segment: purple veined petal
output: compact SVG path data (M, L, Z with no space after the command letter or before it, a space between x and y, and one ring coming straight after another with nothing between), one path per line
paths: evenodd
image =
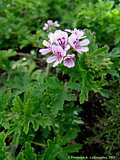
M84 31L74 28L74 30L66 29L65 30L65 31L73 34L77 36L78 39L81 39L83 37L84 33Z
M56 56L49 56L47 59L47 63L52 63L56 61Z
M74 59L75 55L73 54L69 54L63 59L71 58L69 59Z
M81 39L87 37L83 35L86 33L82 30L74 28L74 30L66 29L65 30L66 32L73 33L71 34L77 37L77 39Z
M63 63L64 65L65 66L69 68L73 68L75 66L74 57L76 55L67 55L64 59Z
M75 48L75 43L77 39L77 36L75 34L71 34L71 36L69 36L68 41L70 45L74 48Z
M64 60L68 58L73 59L74 59L75 55L73 54L68 54L65 58L64 56Z
M85 40L80 41L80 46L86 46L91 42L87 39L83 39Z
M68 40L68 36L67 32L65 32L60 30L56 30L54 33L54 37L55 43L59 45L63 48L65 48L67 44Z
M56 67L57 65L62 63L63 59L63 57L60 57L62 58L58 60L57 58L53 65L53 67Z
M87 52L88 52L89 48L87 46L90 42L88 41L90 40L86 39L80 41L77 37L77 35L73 34L69 37L68 43L69 41L69 43L78 53Z
M43 55L45 55L49 53L50 52L52 51L48 48L43 48L45 49L40 49L39 52Z
M70 59L72 60L64 60L63 65L64 63L64 67L65 66L68 68L72 68L76 65L75 64L74 60Z
M84 36L84 31L80 30L75 28L72 32L72 34L75 34L79 40L80 39Z
M49 42L45 40L44 39L43 44L45 47L50 47L50 42Z
M64 50L63 49L61 46L57 45L52 45L52 50L55 55L56 55L57 59L60 59L66 55L66 51Z

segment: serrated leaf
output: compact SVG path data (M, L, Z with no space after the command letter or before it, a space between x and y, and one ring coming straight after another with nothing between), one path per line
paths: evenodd
M23 110L23 104L19 96L16 96L13 100L13 108L14 112L16 112L21 113Z

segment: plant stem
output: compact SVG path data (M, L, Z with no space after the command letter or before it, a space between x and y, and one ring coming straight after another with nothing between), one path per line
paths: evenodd
M50 66L51 65L47 64L46 71L46 78L48 76L50 68Z
M43 147L46 147L46 145L44 144L32 141L32 145L33 144Z

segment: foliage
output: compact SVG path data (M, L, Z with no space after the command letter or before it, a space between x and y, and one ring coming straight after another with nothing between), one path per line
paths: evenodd
M119 132L120 125L119 121L120 109L120 102L119 83L120 83L119 79L115 79L115 80L110 82L110 88L109 93L110 91L110 96L102 105L105 107L106 111L105 116L103 118L99 119L94 128L94 131L96 139L99 139L103 141L103 146L105 150L105 154L109 156L114 156L119 159L120 154L119 153L119 145L120 137L119 139L120 130Z
M68 10L71 8L71 9L76 6L75 3L70 0L68 0L69 2L61 0L57 1L51 0L46 0L43 4L42 0L33 1L35 0L1 0L0 5L0 47L1 49L10 48L20 49L27 46L31 45L32 47L36 47L40 46L39 38L44 36L42 29L43 24L46 20L51 19L58 20L62 20L64 14L65 21L64 19L63 23L69 24L67 23L71 24L71 21L72 11ZM69 11L69 14L63 9L67 7L67 11ZM70 4L73 3L73 5Z
M70 85L70 86L73 89L79 88L78 92L80 92L80 98L79 96L80 102L81 103L83 103L88 100L88 95L90 91L98 92L99 93L103 96L108 97L108 94L106 89L104 87L109 85L106 77L107 77L108 74L115 76L119 76L119 61L118 59L118 63L115 62L118 58L120 56L118 50L114 51L115 52L109 53L108 45L101 48L98 47L95 42L95 38L90 32L89 34L89 38L91 41L90 49L89 53L85 54L82 54L78 55L78 60L77 64L75 68L71 70L65 70L66 73L69 74L70 78L70 80L68 84L74 84L75 88Z
M117 44L120 44L120 37L119 39L120 30L118 26L120 25L120 9L119 5L115 5L115 2L113 1L107 1L99 0L94 3L91 2L91 1L88 3L81 3L83 4L79 7L78 5L77 14L78 12L77 17L75 24L80 27L85 28L85 27L90 29L95 35L96 33L97 41L98 41L100 45L108 44L111 48L112 47ZM86 11L87 8L87 13Z
M41 154L40 159L53 159L57 156L62 157L59 159L67 158L69 153L73 151L78 151L81 145L75 144L69 144L71 140L77 136L78 129L78 125L81 121L74 115L74 111L78 112L79 110L74 107L74 103L75 99L72 95L65 87L63 83L59 81L56 77L52 75L48 76L43 72L39 70L34 71L35 67L34 61L29 58L26 62L21 60L12 63L11 70L10 74L8 71L7 79L4 85L5 85L3 89L0 93L0 104L1 108L0 117L0 124L3 129L2 135L6 129L5 136L7 137L11 137L11 141L9 145L10 149L9 148L10 153L12 149L11 157L12 156L16 155L16 151L20 144L22 146L20 154L18 153L17 159L27 159L31 157L31 159L35 159L36 155L32 150L31 145L34 144L34 139L37 131L41 128L41 134L43 137L38 137L39 143L37 141L34 145L41 143L44 149ZM58 145L58 150L60 149L62 155L58 155L54 150ZM53 132L55 137L49 137ZM65 130L64 125L68 126ZM69 104L65 104L65 100L67 103ZM51 156L51 151L53 153ZM1 150L4 151L4 148ZM68 110L66 113L66 109ZM13 146L15 146L13 150ZM19 71L22 70L22 72Z
M81 150L83 146L79 141L79 136L82 131L81 126L86 126L81 117L81 111L85 111L84 104L89 101L89 95L92 94L98 93L105 99L102 105L105 109L105 116L98 119L99 126L102 126L98 131L95 125L92 132L95 132L95 137L106 140L103 146L104 148L104 155L114 155L119 158L119 124L120 107L119 92L120 57L120 2L111 0L103 1L105 0L81 0L69 1L60 0L56 1L52 0L47 0L43 2L42 0L1 0L0 3L0 84L0 160L64 160L77 159L81 154ZM52 69L51 65L46 64L44 57L37 53L38 49L42 47L42 40L46 38L48 33L44 32L42 28L44 23L49 19L57 20L61 23L61 27L63 30L66 28L70 29L74 27L84 29L87 37L90 41L89 52L81 54L77 53L77 55L73 49L72 52L76 57L75 68L65 68L62 64L58 67Z

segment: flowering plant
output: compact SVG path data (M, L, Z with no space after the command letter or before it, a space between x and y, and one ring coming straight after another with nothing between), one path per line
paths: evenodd
M88 52L89 50L88 46L90 42L89 39L86 38L85 33L83 30L76 29L72 30L67 29L64 31L60 30L56 30L53 34L51 31L48 35L48 41L44 40L43 42L43 46L44 44L45 48L39 50L39 51L42 55L51 54L47 59L47 63L53 63L53 67L55 67L63 62L63 65L66 67L71 68L75 66L75 54L72 53L72 49L73 49L80 54L85 53L83 52Z
M53 22L52 20L48 20L44 25L43 29L44 31L48 31L50 28L55 27L59 27L60 25L58 22L58 21Z
M0 160L61 160L82 159L77 156L90 154L90 157L101 154L101 147L99 152L98 146L104 147L104 155L108 155L119 154L119 143L120 105L120 45L120 14L120 9L118 2L98 0L98 1L92 0L88 3L76 0L72 1L58 0L60 1L48 0L44 2L41 0L37 1L33 0L0 0L0 48L0 114ZM42 22L48 18L48 16L61 21L62 25L62 30L58 21L48 20L42 27ZM41 40L43 40L44 47L41 46ZM46 67L45 58L48 64ZM38 49L41 54L37 54ZM97 146L97 151L93 146ZM51 66L57 68L49 68ZM73 30L68 29L73 27Z

